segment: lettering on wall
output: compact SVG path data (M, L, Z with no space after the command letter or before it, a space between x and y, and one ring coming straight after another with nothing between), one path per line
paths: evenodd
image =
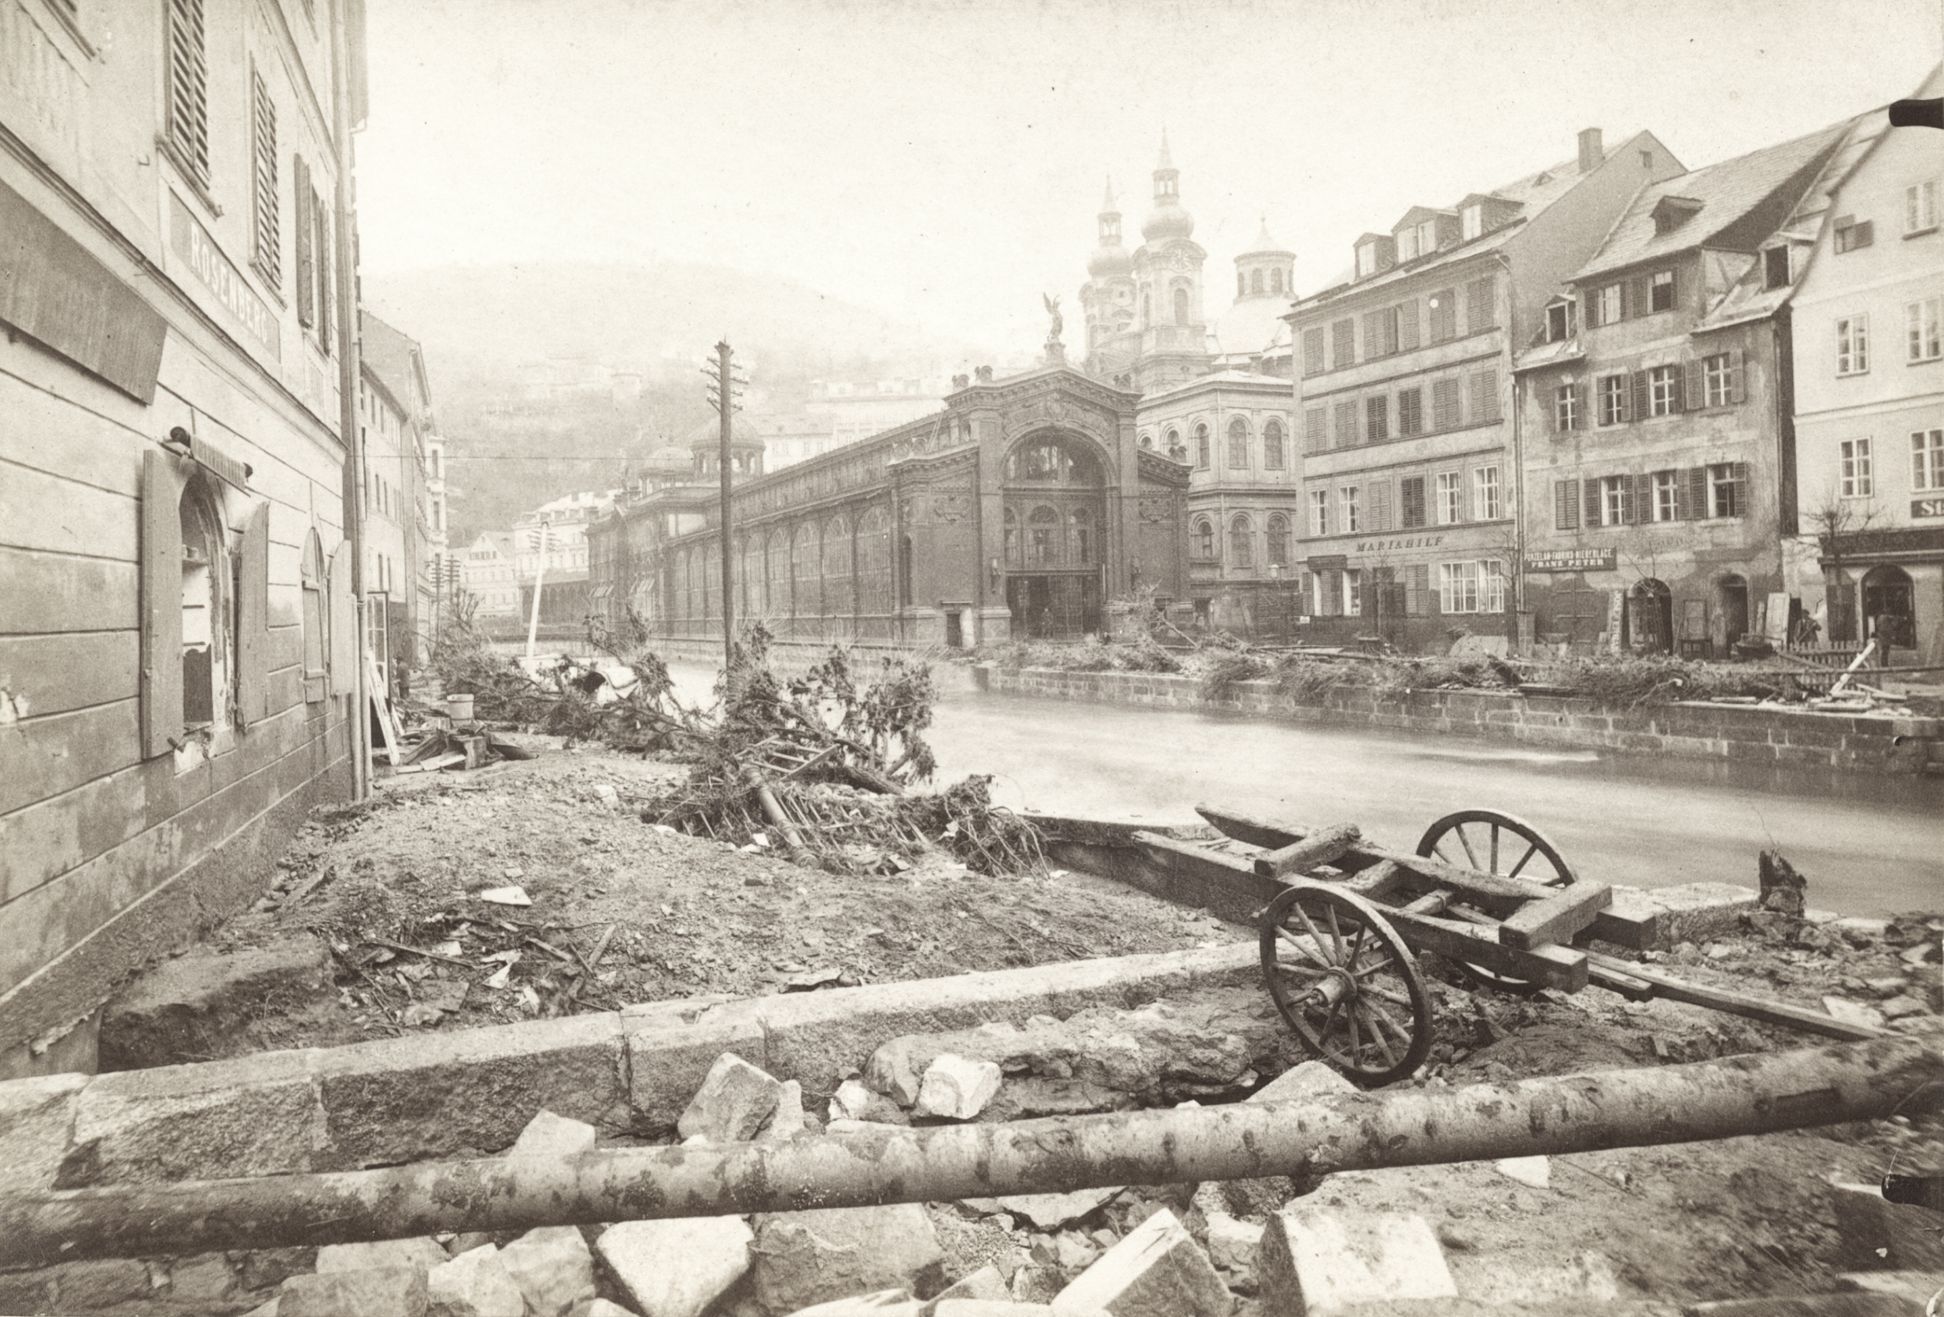
M1615 570L1617 561L1617 550L1612 547L1600 548L1577 548L1546 551L1526 555L1525 570L1532 572L1558 573Z
M39 147L57 146L70 157L78 156L82 79L59 45L17 0L0 0L0 119L22 128L39 129L25 134Z
M1933 518L1944 517L1944 496L1916 499L1912 501L1910 515L1914 518Z
M203 287L224 307L249 338L264 349L272 359L281 361L280 326L268 303L252 289L240 271L217 246L202 224L189 210L178 194L170 192L170 233L172 249Z

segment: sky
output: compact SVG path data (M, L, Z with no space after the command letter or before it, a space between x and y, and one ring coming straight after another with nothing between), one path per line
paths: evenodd
M1156 152L1165 128L1206 266L1206 313L1227 305L1235 256L1263 223L1296 257L1299 290L1334 281L1360 232L1388 229L1413 204L1443 205L1574 156L1577 130L1598 125L1609 147L1648 127L1691 169L1786 139L1910 93L1941 54L1943 0L1427 0L1234 1L892 0L368 0L372 112L358 143L361 246L366 277L444 265L558 261L707 261L784 277L1010 356L1031 352L1046 329L1041 293L1062 295L1070 347L1080 341L1078 298L1107 175L1119 194L1130 248L1149 205Z

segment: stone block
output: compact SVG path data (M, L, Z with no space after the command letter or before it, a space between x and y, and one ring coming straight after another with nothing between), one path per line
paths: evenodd
M777 1079L732 1052L720 1054L676 1124L679 1135L685 1139L700 1135L714 1144L750 1141L775 1112L782 1087Z
M594 1260L578 1228L567 1226L535 1228L500 1249L500 1262L524 1297L532 1317L560 1317L580 1303L595 1297Z
M774 1111L758 1136L759 1141L787 1140L810 1131L810 1122L804 1110L801 1084L794 1079L784 1081L780 1086Z
M1220 1212L1207 1214L1207 1249L1210 1259L1219 1270L1227 1275L1232 1287L1253 1289L1257 1255L1265 1227L1261 1224L1244 1221Z
M145 973L106 1006L101 1025L98 1051L102 1070L150 1068L208 1055L229 1043L234 1032L269 1007L297 1002L330 991L333 976L327 947L317 938L301 936L229 953L198 945Z
M464 1252L427 1272L427 1317L524 1317L526 1305L524 1297L499 1258L497 1249L489 1244Z
M398 1266L313 1273L294 1276L286 1280L277 1298L277 1317L421 1317L427 1316L428 1294L425 1271L412 1267Z
M1375 1214L1349 1220L1328 1212L1296 1205L1270 1218L1258 1251L1257 1267L1264 1317L1328 1317L1353 1310L1356 1305L1455 1297L1457 1291L1434 1231L1421 1216L1396 1214Z
M313 1069L318 1052L293 1051L265 1053L230 1061L97 1075L78 1095L71 1146L55 1182L59 1188L280 1174L324 1168L328 1152Z
M952 1054L936 1057L925 1071L916 1105L917 1114L961 1121L974 1119L998 1093L1002 1080L1001 1068L992 1061L975 1060Z
M672 1131L718 1058L728 1051L753 1060L759 1067L770 1067L758 999L718 997L659 1002L624 1009L621 1016L628 1054L629 1100L635 1127L645 1132Z
M1052 1304L1059 1312L1105 1310L1117 1317L1227 1317L1232 1305L1229 1292L1207 1256L1172 1213L1163 1208L1145 1219L1060 1292Z
M758 1301L771 1313L789 1313L807 1305L888 1288L927 1292L942 1280L943 1253L932 1220L919 1203L888 1206L815 1210L758 1217L754 1245L753 1290Z
M624 1222L610 1227L597 1238L596 1250L641 1317L698 1317L749 1270L752 1231L741 1216Z
M509 1151L510 1156L535 1156L570 1157L593 1149L598 1133L590 1124L542 1110L533 1117Z
M320 1246L314 1269L319 1272L347 1271L391 1267L414 1267L421 1271L444 1265L450 1257L435 1240L424 1237Z
M51 1187L67 1149L80 1094L90 1079L85 1074L66 1073L0 1083L0 1194L38 1192Z
M1274 1102L1321 1098L1360 1092L1353 1083L1323 1062L1311 1060L1295 1065L1249 1097L1250 1102Z
M327 1129L340 1167L357 1167L499 1151L511 1146L531 1119L542 1109L604 1129L625 1126L628 1112L620 1015L607 1013L564 1017L477 1029L432 1032L335 1048L321 1053L318 1073Z

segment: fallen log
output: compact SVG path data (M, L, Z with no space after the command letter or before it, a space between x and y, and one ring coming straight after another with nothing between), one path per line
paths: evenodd
M1793 1052L1439 1090L1407 1088L1326 1098L917 1129L904 1127L756 1144L599 1149L573 1157L476 1160L343 1172L53 1191L0 1197L0 1266L95 1258L328 1244L457 1231L511 1231L546 1225L797 1210L1068 1191L1098 1186L1259 1178L1688 1142L1908 1114L1944 1102L1944 1052L1925 1039L1898 1037Z

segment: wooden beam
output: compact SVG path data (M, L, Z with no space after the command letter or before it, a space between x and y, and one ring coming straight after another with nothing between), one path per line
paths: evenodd
M1274 878L1305 874L1320 866L1333 863L1354 846L1361 837L1355 825L1341 824L1317 831L1305 839L1263 853L1254 858L1253 869L1260 876Z
M1587 952L1588 963L1604 972L1622 975L1651 986L1656 996L1843 1040L1866 1041L1890 1036L1888 1031L1867 1025L1849 1023L1817 1010L1732 991L1700 986L1639 964L1595 952Z
M1592 924L1599 911L1610 905L1613 893L1607 884L1582 880L1554 890L1555 895L1528 903L1507 915L1499 927L1499 940L1506 945L1524 949L1547 943L1569 943L1572 938Z
M1498 941L1495 926L1443 918L1395 908L1381 911L1415 950L1426 950L1503 974L1569 992L1578 991L1588 983L1588 953L1556 944L1526 949L1507 947Z

